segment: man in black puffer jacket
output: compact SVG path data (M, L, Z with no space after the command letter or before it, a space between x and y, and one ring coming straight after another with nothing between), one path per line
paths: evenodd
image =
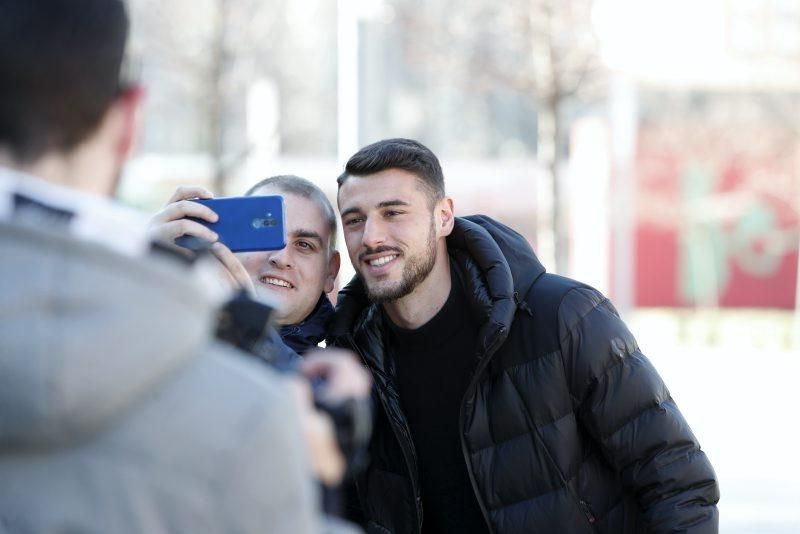
M719 491L714 471L666 387L606 297L582 283L547 273L523 237L509 228L484 216L454 218L452 200L445 196L442 171L434 153L415 141L394 138L365 147L351 158L339 180L339 203L348 251L358 275L340 294L330 341L357 351L373 374L378 411L369 467L356 484L368 532L626 533L717 533Z

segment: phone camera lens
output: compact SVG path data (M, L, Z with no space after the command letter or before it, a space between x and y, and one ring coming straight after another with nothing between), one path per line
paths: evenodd
M253 228L258 229L274 227L278 224L276 219L272 218L257 218L252 220L251 224Z

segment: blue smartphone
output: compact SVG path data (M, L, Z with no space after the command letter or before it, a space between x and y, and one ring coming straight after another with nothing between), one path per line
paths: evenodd
M200 223L217 233L221 242L234 252L278 250L286 246L284 201L282 196L276 195L267 196L227 197L212 199L197 199L191 200L211 208L219 217L217 223L212 223L192 217L188 218ZM177 245L194 250L207 247L208 243L193 236L180 236L175 241Z

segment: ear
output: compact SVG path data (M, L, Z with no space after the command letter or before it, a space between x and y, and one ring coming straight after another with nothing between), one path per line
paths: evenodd
M117 170L121 168L132 152L138 135L141 111L145 92L141 86L133 86L123 90L112 102L104 116L97 134L109 151L109 155L113 158L113 164Z
M448 236L452 232L454 225L454 204L452 198L447 196L437 202L435 214L436 218L437 227L440 236Z
M333 290L336 278L340 268L340 255L338 251L334 251L329 261L328 262L324 288L323 287L325 294L329 293Z
M134 146L139 127L140 112L144 96L144 90L139 86L132 86L120 92L110 104L100 121L96 130L84 143L85 147L81 152L84 163L91 172L91 181L96 182L91 189L106 196L114 196L119 182L122 169Z
M135 146L139 131L141 122L141 113L143 106L145 94L144 88L138 84L125 89L117 98L114 104L120 120L120 126L119 135L117 143L117 153L120 160L124 161L130 156Z

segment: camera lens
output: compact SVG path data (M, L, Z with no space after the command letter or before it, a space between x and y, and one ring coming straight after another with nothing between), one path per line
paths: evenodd
M272 218L255 218L251 223L252 227L256 229L275 227L278 224L276 219Z

